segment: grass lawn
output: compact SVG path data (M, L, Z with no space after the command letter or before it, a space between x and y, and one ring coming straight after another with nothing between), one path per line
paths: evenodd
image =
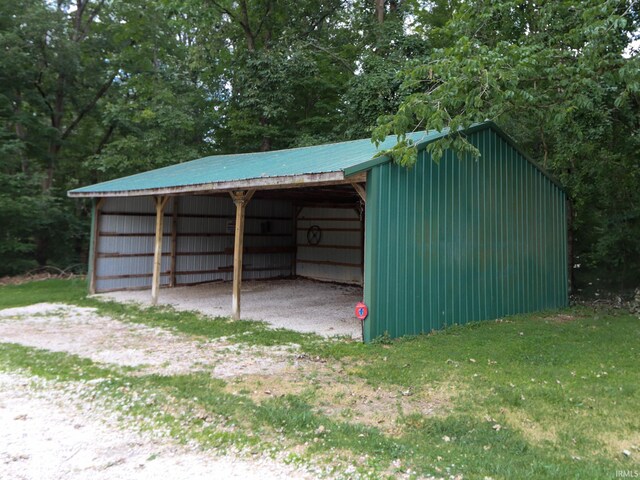
M319 360L317 370L301 379L252 378L223 381L202 373L175 376L137 375L74 356L10 344L0 344L0 370L22 370L34 375L71 382L101 378L99 394L142 418L153 418L156 425L168 426L175 438L199 441L204 447L221 448L232 446L269 452L288 449L290 461L323 466L330 477L391 478L409 470L419 476L508 479L533 478L621 478L619 472L640 471L640 319L625 312L576 308L518 316L454 328L435 334L367 345L356 342L330 340L283 330L274 331L259 323L206 318L195 314L155 308L146 310L84 298L85 283L78 280L62 281L53 280L0 288L0 309L46 301L98 307L102 314L212 339L231 336L232 341L269 346L296 343L307 357ZM388 415L388 405L375 401L394 395L398 400L391 424L373 421L377 411ZM262 381L278 394L266 397L254 394ZM147 402L149 396L167 401ZM366 398L366 404L357 404L357 398ZM166 409L170 402L181 408Z

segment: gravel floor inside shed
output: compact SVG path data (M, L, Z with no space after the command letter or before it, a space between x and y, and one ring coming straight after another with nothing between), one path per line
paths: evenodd
M362 335L360 321L355 318L354 311L356 303L362 300L362 287L333 284L304 279L282 280L244 281L242 285L241 306L241 315L243 319L262 320L277 328L285 328L302 332L312 332L325 336L345 335L360 339ZM170 305L179 310L195 310L211 316L227 316L231 314L232 282L216 282L186 287L164 288L159 291L158 305ZM121 302L135 302L145 305L150 304L150 290L113 292L97 295Z

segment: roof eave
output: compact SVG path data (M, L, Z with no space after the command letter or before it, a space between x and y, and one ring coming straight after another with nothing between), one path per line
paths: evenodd
M249 189L254 190L282 189L314 186L348 184L361 180L354 176L347 179L344 171L329 172L248 179L232 181L188 185L182 186L132 190L112 191L80 191L72 190L67 193L68 197L77 198L118 197L159 195L177 195L193 193L224 192Z

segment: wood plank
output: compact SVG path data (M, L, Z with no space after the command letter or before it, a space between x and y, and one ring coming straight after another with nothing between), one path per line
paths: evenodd
M136 253L124 254L115 252L113 253L107 253L102 252L98 253L98 258L121 258L150 257L154 256L154 252L148 253ZM164 253L163 251L162 255L165 256L170 255L170 253Z
M294 203L296 206L308 208L318 208L341 209L352 209L359 203L351 201L343 203L317 202L299 201Z
M243 247L243 254L251 254L274 253L291 253L295 251L295 247L291 246L269 246L265 247ZM229 254L234 254L234 248L226 248L224 253Z
M101 208L104 203L104 198L100 198L95 202L93 216L93 230L92 235L93 243L91 247L92 257L90 260L91 264L91 271L89 285L89 294L96 294L97 272L97 264L100 229L100 214Z
M362 202L366 203L366 189L365 185L353 182L352 185L362 200Z
M170 288L175 286L176 276L175 272L176 268L177 239L178 217L179 197L173 197L172 214L171 237L170 265L171 275L169 284Z
M217 279L207 279L209 280L204 280L196 282L188 282L178 283L177 286L192 286L205 284L210 283L221 283L225 280ZM289 275L274 275L266 277L259 279L261 280L284 279L293 278Z
M361 223L360 251L361 273L361 283L364 284L365 252L365 218L366 210L364 202L360 213Z
M153 277L153 273L147 273L143 274L128 274L118 275L100 276L96 277L100 280L112 280L117 279L140 278L144 278ZM164 272L160 272L160 276L166 276L170 274L169 270Z
M297 243L297 236L298 218L303 209L304 208L299 206L293 205L292 228L292 238L291 240L294 245ZM296 260L298 252L298 248L295 248L294 251L291 266L291 276L294 277L297 275L297 264Z
M318 265L324 265L341 266L357 268L361 268L361 264L359 263L354 264L354 263L339 262L331 261L313 260L309 260L297 259L297 263L313 264Z
M226 273L233 272L235 266L229 265L213 269L202 270L186 271L178 271L176 275L195 275L199 274L222 273ZM266 271L288 271L291 267L288 265L271 267L252 267L243 265L242 270L243 272Z
M230 192L231 197L236 207L235 235L234 244L233 284L232 291L232 315L235 320L240 319L241 299L242 266L244 231L245 210L248 203L254 194L255 190Z
M232 255L233 253L232 249L227 249L231 251L208 251L186 252L177 252L176 256L225 256ZM150 257L154 256L154 252L148 253L136 253L124 254L116 252L108 253L101 252L97 255L101 258L121 258ZM168 256L171 254L168 252L163 252L162 255L164 256Z
M359 228L335 228L337 227L328 228L320 227L323 232L325 231L346 232L359 232L362 230ZM306 231L310 228L308 227L297 227L297 231ZM356 221L358 220L353 220Z
M226 215L218 214L195 214L181 213L180 218L194 218L217 219L234 219L236 215L230 214ZM151 212L102 212L103 215L116 216L130 216L151 217L155 217L155 213ZM290 220L290 217L276 216L270 216L246 215L244 219L259 220ZM165 217L173 216L172 213L164 213ZM176 199L181 197L172 197Z
M323 245L317 244L319 245L304 244L302 243L297 245L298 248L314 248L337 249L347 249L360 250L362 247L358 245Z
M105 192L69 192L68 197L85 197L89 198L98 196L113 197L122 197L155 195L162 196L202 192L207 193L216 191L233 193L237 191L271 190L282 189L297 189L306 187L340 185L365 182L366 175L360 174L354 175L346 179L342 171L321 173L293 175L274 177L266 177L229 181L206 183L196 185L164 187L147 189L129 190Z
M350 218L344 217L299 217L298 220L301 221L347 221L352 222L359 221L359 217L355 216L353 217L348 217Z
M154 248L153 272L151 290L151 304L156 306L160 284L162 249L164 209L169 197L165 196L154 197L156 210L155 239Z
M190 232L178 232L177 237L214 237L219 236L221 237L234 236L236 235L233 233ZM101 232L100 231L100 236L115 237L156 237L155 233L144 232L136 233ZM287 237L291 235L288 233L245 233L245 236L260 237ZM163 233L163 236L171 236L171 233Z

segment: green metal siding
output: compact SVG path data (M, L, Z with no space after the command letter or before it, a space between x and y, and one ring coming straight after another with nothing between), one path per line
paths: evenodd
M387 332L392 337L427 332L448 326L524 312L565 306L568 302L566 248L565 193L539 169L520 153L498 130L486 128L470 134L469 139L482 153L478 160L460 160L449 150L437 165L425 150L420 151L417 164L410 170L390 163L375 166L368 172L365 259L365 301L371 310L365 325L365 342Z

